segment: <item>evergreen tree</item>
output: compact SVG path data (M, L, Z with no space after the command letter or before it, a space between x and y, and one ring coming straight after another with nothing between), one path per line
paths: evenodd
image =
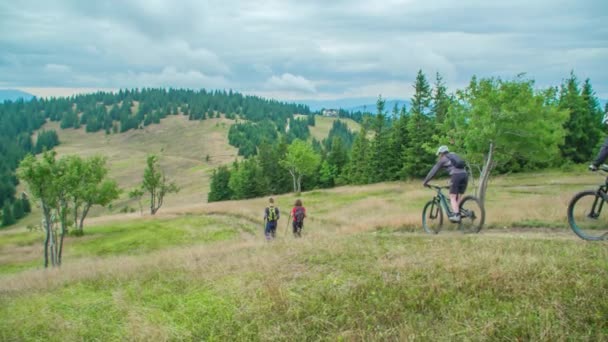
M9 201L5 201L2 210L2 226L8 226L14 224L16 221L14 216L13 215L12 209L11 205Z
M229 187L233 194L233 199L245 199L263 196L266 192L267 186L260 167L257 162L257 158L249 158L237 165L239 166L230 172Z
M373 123L374 138L371 144L369 156L369 163L367 178L369 183L384 181L389 179L388 172L388 165L390 164L388 151L389 143L386 127L386 123L384 111L385 101L380 95L377 101L377 113Z
M15 220L18 220L24 217L26 215L25 214L23 206L23 202L20 200L16 200L13 204L12 210L13 216Z
M228 167L224 166L220 166L218 169L214 170L211 178L210 191L208 195L208 202L222 201L231 199L233 194L229 186L230 174Z
M408 143L408 132L407 128L408 122L408 116L405 104L399 112L398 116L394 121L389 133L389 146L387 151L388 157L387 159L388 163L387 168L388 180L396 180L402 178L403 172L402 172L404 153L404 149Z
M429 114L429 110L431 105L432 98L430 85L429 84L424 73L420 69L417 74L415 82L413 86L415 92L411 100L411 113L424 115Z
M450 98L447 93L447 89L440 74L436 72L436 79L432 99L433 103L432 108L432 112L434 116L435 120L438 124L442 124L448 112L450 104Z
M561 86L559 100L559 108L564 109L569 111L570 115L564 126L566 133L564 144L561 148L562 155L573 162L578 163L587 162L593 158L600 135L599 127L601 118L597 110L598 105L593 92L589 83L584 87L585 94L582 94L576 77L572 71L570 77Z
M592 143L594 140L596 145L600 143L602 130L601 122L603 115L599 101L596 96L589 79L586 79L583 85L582 94L581 94L584 102L586 105L587 111L591 118L591 122L595 123L595 125L589 128L589 138ZM593 150L591 156L593 158Z
M21 200L24 213L26 213L26 214L31 212L31 205L28 197L24 194L22 194Z
M335 175L334 173L334 178L338 178L342 173L348 163L348 151L342 142L342 139L338 136L333 138L333 142L331 145L331 149L327 156L327 161L330 166L334 167Z
M435 125L432 118L427 115L430 111L431 97L431 90L424 74L420 70L417 75L414 86L415 92L411 100L411 114L407 123L407 135L408 139L403 156L403 173L405 177L423 177L433 165L435 161L435 156L428 151L432 149L431 143L433 135L435 132Z
M323 188L329 188L335 186L335 179L337 178L337 174L335 166L331 165L326 159L321 164L319 171L319 185Z
M46 150L50 150L55 146L59 145L59 141L58 136L55 130L44 130L37 134L35 153L40 153Z
M347 176L349 183L356 184L363 184L367 183L368 167L369 142L367 138L367 132L366 125L362 125L360 132L356 135L351 152L351 159L348 165Z
M316 124L315 116L316 115L312 114L308 116L307 119L308 126L313 126L313 128Z
M279 157L271 144L264 142L258 147L258 156L259 164L261 168L261 172L268 185L267 191L263 194L277 194L282 192L280 180L281 176L284 172L283 168L279 165Z

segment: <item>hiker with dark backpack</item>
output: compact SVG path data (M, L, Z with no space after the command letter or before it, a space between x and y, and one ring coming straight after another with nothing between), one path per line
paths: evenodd
M451 222L460 222L459 203L462 196L466 190L468 183L468 175L466 169L466 163L461 157L454 153L449 152L448 146L443 145L437 149L438 161L429 172L422 185L427 186L429 181L432 179L441 168L445 168L448 172L451 178L451 181L449 193L450 200L453 213L452 216L448 217Z
M270 197L269 202L269 206L265 208L264 220L265 222L265 236L267 241L274 239L276 235L277 222L280 216L280 212L278 208L274 206L274 199Z
M292 224L294 237L301 237L301 232L303 228L303 222L306 215L306 209L302 205L302 201L299 199L297 199L291 212L290 215L293 219Z

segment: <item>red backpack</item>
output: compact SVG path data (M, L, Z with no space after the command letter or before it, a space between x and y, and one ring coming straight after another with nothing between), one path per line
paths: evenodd
M299 206L295 208L294 217L294 218L297 223L302 223L304 219L305 215L305 211L304 207L300 206Z

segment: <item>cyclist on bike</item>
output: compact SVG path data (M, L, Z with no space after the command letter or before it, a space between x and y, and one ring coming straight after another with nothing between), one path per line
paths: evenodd
M437 162L429 172L424 180L423 185L428 187L428 182L432 179L441 168L446 168L451 178L451 182L449 194L452 210L452 214L448 217L451 222L460 222L459 204L460 200L466 189L468 184L468 175L465 169L466 164L456 153L450 153L448 147L443 145L438 148L437 153L439 157Z
M599 166L608 158L608 137L607 137L604 142L600 149L600 150L596 158L593 163L589 166L589 170L593 171L597 171ZM608 108L602 119L602 124L608 124Z

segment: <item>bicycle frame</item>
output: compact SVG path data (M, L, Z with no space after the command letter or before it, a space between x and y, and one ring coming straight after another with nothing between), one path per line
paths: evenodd
M599 196L595 198L592 208L591 212L590 212L589 216L595 218L599 217L599 213L601 212L605 202L608 202L608 178L607 176L605 184L600 186L597 191L597 193ZM600 196L603 200L599 200L599 198Z
M453 214L453 212L451 208L451 206L448 202L448 198L443 194L441 190L448 187L442 187L433 185L429 185L429 187L435 189L437 192L433 199L433 202L439 204L448 216Z

